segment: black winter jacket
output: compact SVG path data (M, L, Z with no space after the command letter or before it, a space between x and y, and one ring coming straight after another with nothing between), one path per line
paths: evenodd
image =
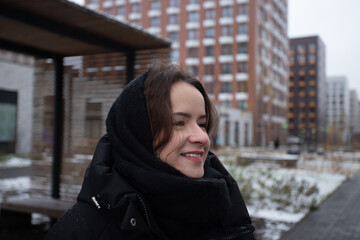
M188 178L180 172L157 158L153 151L153 142L143 89L146 72L127 85L112 107L106 120L107 134L98 143L93 159L86 172L82 188L78 196L78 202L64 214L52 228L44 239L118 239L122 240L133 239L225 239L253 240L253 227L245 205L236 183L214 154L209 153L204 167L204 177L199 179Z

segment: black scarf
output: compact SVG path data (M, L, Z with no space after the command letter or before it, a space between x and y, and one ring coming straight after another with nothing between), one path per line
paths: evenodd
M100 167L101 171L96 173L88 170L84 182L95 194L101 193L105 201L116 206L117 202L130 186L118 186L118 177L124 179L128 184L142 195L150 207L160 227L170 239L210 239L210 236L223 236L238 232L246 226L253 230L247 210L236 183L219 161L215 155L209 153L204 167L205 173L203 178L189 178L176 169L158 159L155 155L153 149L153 141L144 93L144 82L148 73L144 73L126 86L111 108L106 121L107 135L98 144L92 164Z

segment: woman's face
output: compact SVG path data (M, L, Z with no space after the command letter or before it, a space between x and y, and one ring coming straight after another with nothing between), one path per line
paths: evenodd
M188 177L195 178L201 178L204 174L204 164L209 150L210 142L206 129L206 121L205 104L204 99L200 91L190 84L182 81L173 84L170 93L170 98L172 109L173 126L172 135L169 141L163 150L159 154L160 159L178 170Z

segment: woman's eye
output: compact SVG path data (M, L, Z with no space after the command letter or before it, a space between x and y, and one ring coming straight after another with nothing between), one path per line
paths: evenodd
M199 126L204 129L206 129L207 125L206 127L206 123L200 123Z
M183 121L177 121L173 124L176 126L184 126L185 124L185 122Z

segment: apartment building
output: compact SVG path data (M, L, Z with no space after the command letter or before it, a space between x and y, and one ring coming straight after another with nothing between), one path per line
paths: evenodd
M317 36L309 36L311 37L294 38L290 39L289 62L289 82L288 123L289 135L300 137L305 144L315 146L319 143L324 143L326 132L326 88L325 65L325 46L321 39Z
M350 101L350 107L349 107L351 111L349 113L349 125L350 129L349 129L351 134L359 133L360 131L360 114L359 101L358 96L356 90L352 89L349 93Z
M350 121L350 100L348 84L347 77L342 76L327 77L327 118L328 138L331 144L344 144L348 143L349 139Z
M136 26L146 29L152 33L168 38L172 41L171 59L177 62L198 76L217 104L226 107L231 107L251 111L253 118L254 145L265 145L277 138L284 142L287 135L287 71L288 67L287 56L288 43L287 34L287 0L181 0L151 0L147 1L135 0L86 0L85 4L92 9L97 9L105 13L114 15L114 18L132 23Z

